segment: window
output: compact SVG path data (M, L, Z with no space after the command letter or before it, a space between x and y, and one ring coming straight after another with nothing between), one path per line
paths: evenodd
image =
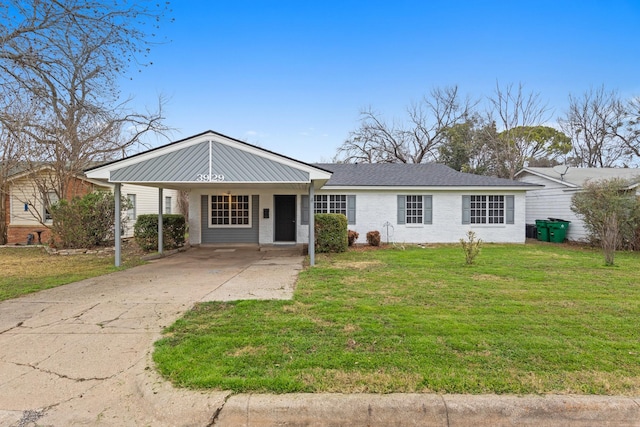
M52 217L50 207L58 202L59 200L57 193L54 191L49 191L45 194L43 203L44 219L45 222L52 222Z
M510 195L471 195L469 196L463 196L463 224L514 224L514 196Z
M210 226L251 227L250 206L250 196L246 195L212 195L210 206Z
M471 206L471 224L500 224L504 223L504 196L498 195L487 196L483 195L472 195L470 200Z
M397 202L397 224L432 224L432 195L398 195Z
M165 209L164 213L167 214L171 214L172 212L172 197L170 196L165 196Z
M337 213L345 215L347 218L348 224L356 224L356 195L314 195L314 213ZM309 224L310 199L308 195L303 195L301 198L301 224L305 225Z
M127 217L131 220L136 220L136 195L134 194L127 194L127 199L129 203L129 208L127 212Z
M317 195L314 198L315 202L315 206L314 213L336 213L340 214L347 215L347 195Z
M421 224L423 216L422 196L414 195L407 195L406 198L406 224Z

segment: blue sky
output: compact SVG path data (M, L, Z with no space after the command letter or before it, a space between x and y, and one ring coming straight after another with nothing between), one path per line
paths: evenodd
M168 97L167 124L175 129L173 141L211 129L306 162L329 161L350 132L358 127L359 110L370 106L388 119L403 119L405 108L435 87L458 85L461 93L477 98L491 95L498 81L501 85L523 83L527 91L538 92L557 117L565 111L569 94L579 95L592 87L604 86L626 96L640 96L640 0L576 1L404 1L332 1L173 0L172 4L174 22L163 25L161 34L172 41L151 50L152 65L133 75L133 80L123 79L122 94L134 96L134 107L152 106L160 93Z

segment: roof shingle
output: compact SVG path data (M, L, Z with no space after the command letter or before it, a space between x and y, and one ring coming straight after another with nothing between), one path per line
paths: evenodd
M410 187L414 186L427 187L525 187L534 185L512 180L459 172L445 165L435 163L413 164L396 163L362 164L332 163L319 163L314 166L333 172L331 179L326 183L325 188L335 186L371 186L375 187L388 186Z

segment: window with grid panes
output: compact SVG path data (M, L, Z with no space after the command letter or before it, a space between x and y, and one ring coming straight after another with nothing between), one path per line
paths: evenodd
M472 224L504 224L505 207L504 196L502 195L472 195L470 198L471 205L470 206L471 212L470 219Z
M406 195L406 224L422 224L423 220L423 199L421 195Z
M211 226L250 226L250 200L248 195L211 195Z
M347 195L315 195L314 198L315 206L314 213L336 213L340 214L347 215Z

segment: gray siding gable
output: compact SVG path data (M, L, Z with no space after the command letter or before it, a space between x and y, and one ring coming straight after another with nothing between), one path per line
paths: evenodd
M225 177L224 181L239 182L297 182L302 181L309 182L309 173L263 157L227 145L214 142L213 149L212 170L214 174L221 174Z
M117 182L204 182L209 181L208 177L210 169L209 158L209 140L199 143L128 166L115 170L111 174L110 180ZM310 173L235 147L213 141L211 145L211 173L223 182L308 182Z
M131 182L158 182L163 181L184 182L195 181L197 174L208 174L209 166L209 142L203 142L128 166L112 171L110 179L116 182L126 181Z

